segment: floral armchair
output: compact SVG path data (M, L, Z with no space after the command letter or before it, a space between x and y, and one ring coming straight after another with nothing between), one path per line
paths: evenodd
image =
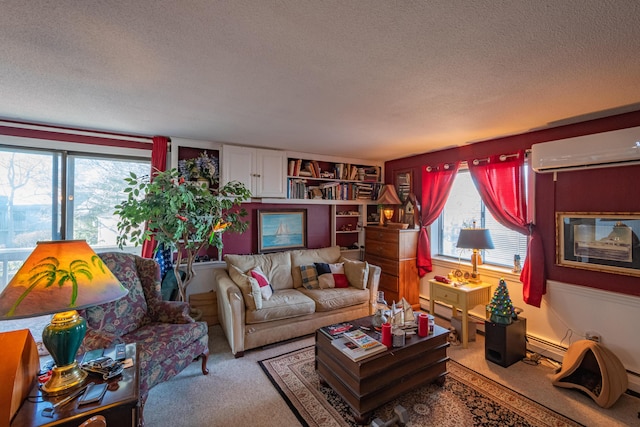
M172 301L163 301L160 292L160 268L154 260L142 258L138 256L120 252L108 252L99 254L107 266L129 291L125 297L113 302L88 308L80 313L87 320L87 331L81 351L110 347L114 343L137 343L140 366L140 396L142 406L146 400L149 390L158 383L168 380L180 372L195 359L201 357L203 374L208 374L207 363L209 353L208 344L208 330L206 322L196 322L189 315L189 307L187 303Z

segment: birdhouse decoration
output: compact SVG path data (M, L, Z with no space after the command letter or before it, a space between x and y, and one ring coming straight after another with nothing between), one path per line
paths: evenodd
M512 303L506 283L504 279L500 279L498 287L495 292L491 301L486 308L490 313L490 321L499 324L512 324L513 319L517 317L515 309Z

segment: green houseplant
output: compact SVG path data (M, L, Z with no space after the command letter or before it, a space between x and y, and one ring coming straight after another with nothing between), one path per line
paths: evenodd
M242 184L234 180L219 188L212 188L197 182L187 180L174 168L166 171L158 172L150 182L149 176L138 177L133 173L125 179L127 199L116 206L114 214L119 216L117 242L120 248L131 242L137 246L154 237L156 241L175 248L177 255L174 269L181 301L186 301L186 288L195 276L193 264L199 252L210 246L215 246L220 253L223 247L222 233L226 231L241 233L247 229L249 223L242 219L248 214L239 204L251 198L251 192ZM182 280L180 273L181 268L186 275Z

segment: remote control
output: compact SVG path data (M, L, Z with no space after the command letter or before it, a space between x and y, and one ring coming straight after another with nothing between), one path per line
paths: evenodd
M124 360L126 357L126 351L125 344L116 344L115 347L115 360L120 361Z

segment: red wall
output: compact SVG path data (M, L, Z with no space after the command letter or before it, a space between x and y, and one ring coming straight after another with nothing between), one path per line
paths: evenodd
M556 182L552 174L536 174L535 191L537 228L541 231L544 243L545 265L548 279L627 294L640 296L640 278L629 276L582 270L555 265L555 212L640 212L640 166L620 167L558 173ZM396 171L412 169L415 183L414 191L417 195L421 194L421 180L422 166L511 152L520 149L530 149L531 144L631 127L640 126L640 111L623 114L555 128L495 139L445 150L393 160L385 163L385 181L390 184Z
M307 248L317 248L330 246L331 242L330 228L331 224L331 214L330 205L280 204L268 204L251 203L242 205L248 213L247 217L250 223L247 231L241 235L230 233L224 233L223 238L224 246L223 253L242 254L246 254L257 253L258 239L258 210L306 209L307 213Z

